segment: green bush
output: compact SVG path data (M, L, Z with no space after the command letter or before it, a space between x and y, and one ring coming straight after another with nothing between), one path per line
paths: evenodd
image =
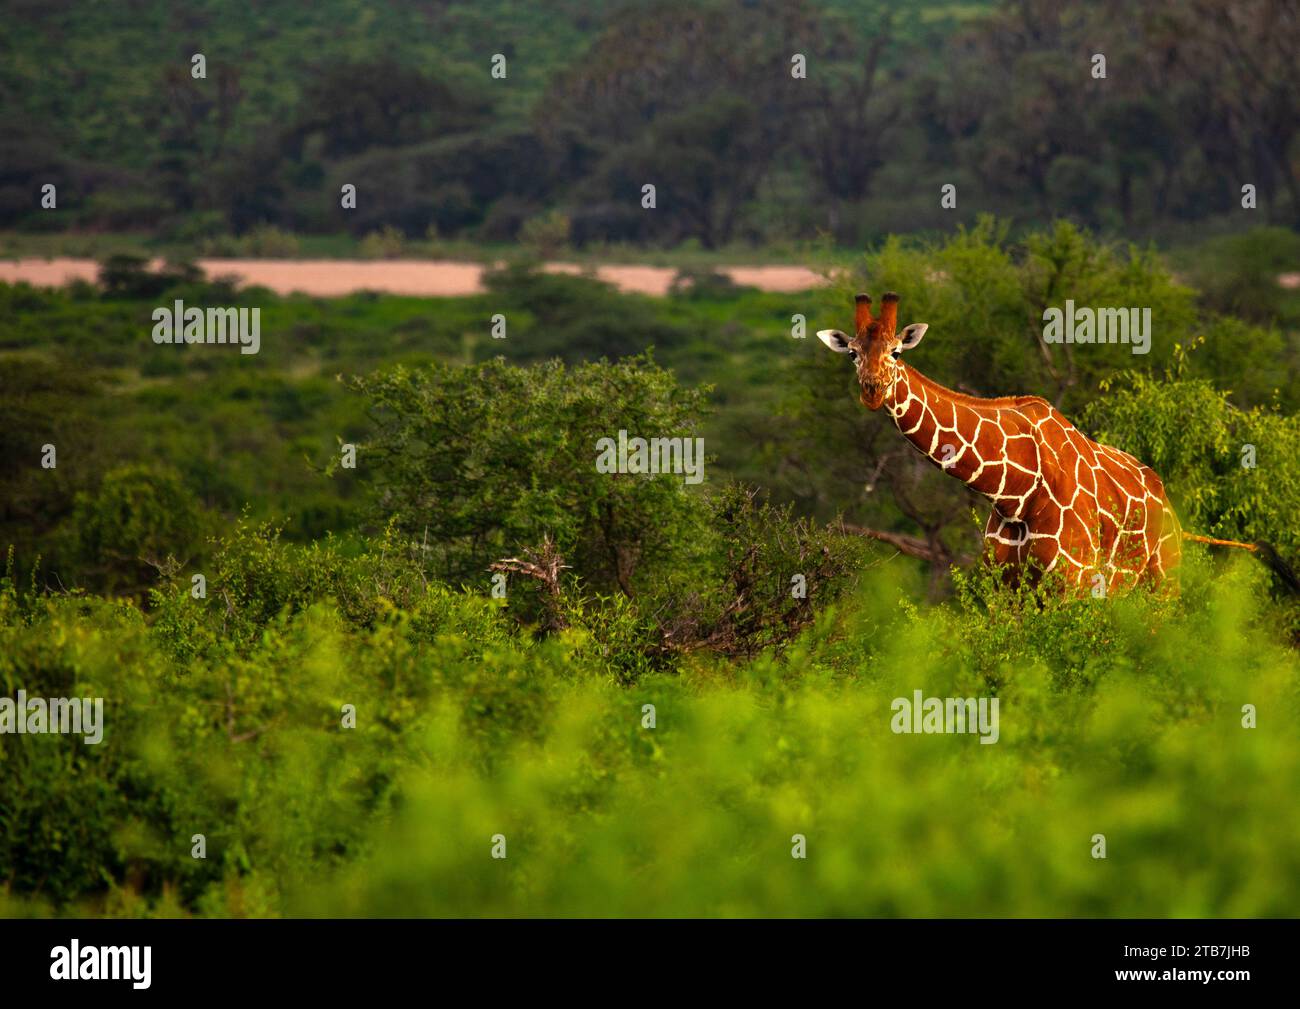
M588 277L543 273L533 265L516 263L486 273L484 279L493 311L506 315L509 326L508 346L512 360L539 361L558 358L568 364L636 356L648 351L681 351L691 345L692 331L668 315L655 300L645 296L620 294L610 286Z
M289 258L299 254L301 245L299 238L291 232L265 223L255 226L241 236L209 234L200 239L199 246L204 255L223 258Z
M636 357L626 362L586 364L569 370L557 362L521 369L497 360L465 369L438 365L416 370L402 368L353 382L353 388L365 396L376 427L374 436L359 448L375 474L377 522L391 521L428 556L430 572L448 581L486 584L489 564L551 539L578 576L596 591L634 593L699 551L703 511L698 497L674 474L601 473L597 468L598 441L628 431L628 437L697 437L704 406L704 390L680 390L670 373Z
M386 226L369 233L362 239L359 248L361 256L368 259L387 259L400 258L407 250L406 237L400 229L392 226Z
M132 605L71 597L22 602L9 582L0 587L0 675L7 695L100 696L106 700L105 739L97 746L69 736L0 736L0 852L11 911L44 907L95 914L680 915L1290 915L1300 899L1294 816L1275 801L1300 785L1296 654L1277 642L1258 567L1244 560L1221 573L1193 554L1179 595L1029 600L971 581L955 605L918 608L887 569L878 569L782 650L736 662L699 652L669 676L649 666L624 674L641 636L628 600L542 640L518 632L497 601L395 577L387 547L343 561L337 550L280 545L267 530L242 532L219 554L207 601L180 590L151 626ZM892 701L918 690L928 696L999 697L999 742L987 747L970 736L892 734ZM790 858L793 834L807 837L808 860ZM507 860L489 857L495 834L507 836ZM1107 860L1090 857L1095 833L1107 836ZM207 859L192 858L193 835L206 835ZM1258 728L1242 727L1245 704L1255 706ZM344 728L345 705L355 706L355 728Z
M464 733L444 721L435 765L407 778L408 800L394 824L379 829L371 855L343 871L338 885L299 890L291 904L297 913L416 915L1216 916L1295 914L1297 859L1274 798L1300 781L1300 750L1288 728L1295 714L1296 657L1270 641L1250 603L1258 582L1247 565L1222 582L1197 585L1192 607L1171 601L1153 639L1151 599L1135 595L1100 615L1096 601L1076 602L1077 611L1011 621L996 679L1001 706L1001 740L988 747L969 737L893 735L888 728L895 696L986 696L989 679L968 661L990 644L986 612L899 609L887 583L873 585L852 614L823 627L779 664L763 658L725 675L708 666L682 680L650 677L630 692L573 681L555 683L546 744L521 747L488 785L458 756ZM1089 676L1064 683L1055 656L1085 644ZM1063 619L1080 630L1100 617L1105 629L1090 638L1058 638ZM1268 712L1269 728L1242 728L1244 703ZM842 636L857 639L836 669L822 660ZM790 858L795 833L807 837L808 860ZM507 838L506 860L488 857L496 834ZM645 703L656 704L656 728L641 728ZM1097 833L1107 838L1106 860L1091 857ZM1190 647L1208 639L1215 653Z
M1187 531L1252 542L1265 539L1293 563L1300 563L1300 532L1294 519L1300 514L1300 419L1262 406L1243 411L1206 381L1200 379L1158 382L1135 374L1107 383L1103 395L1085 412L1086 421L1103 440L1138 456L1159 472Z
M72 520L78 536L78 544L83 571L95 573L97 582L107 593L136 593L151 582L156 572L166 569L169 559L184 563L197 556L207 518L175 470L136 464L109 470L95 494L78 493Z
M163 293L180 284L197 284L202 282L203 274L200 268L191 263L166 263L160 271L151 270L149 261L145 257L127 253L120 253L108 257L101 263L99 278L105 299L159 299Z
M519 241L542 259L553 258L564 250L569 242L571 234L571 223L569 217L559 210L553 210L545 214L532 217L525 221L519 233Z

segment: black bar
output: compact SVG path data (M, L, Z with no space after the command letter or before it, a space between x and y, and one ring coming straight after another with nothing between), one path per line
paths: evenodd
M774 984L796 985L809 995L845 984L858 993L895 991L999 994L1158 993L1180 999L1203 993L1219 999L1287 991L1293 987L1300 922L1286 921L843 920L839 921L640 921L86 920L0 920L0 961L7 995L94 997L116 990L130 997L197 995L218 997L283 992L335 1000L350 993L372 995L391 986L411 986L449 996L468 982L485 998L517 985L523 993L599 991L684 994L685 977L699 978L700 989L771 990ZM74 939L83 964L99 958L88 947L140 947L137 976L143 976L143 947L149 947L148 988L135 989L133 979L52 979L51 972L69 964Z

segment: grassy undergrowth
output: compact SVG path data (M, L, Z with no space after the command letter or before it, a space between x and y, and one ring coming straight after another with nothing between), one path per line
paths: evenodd
M606 620L540 639L517 627L497 602L377 571L362 559L322 561L319 549L275 545L252 566L279 580L292 562L311 574L277 612L254 605L266 583L198 602L179 588L150 623L131 605L72 597L38 599L6 592L0 608L0 668L6 692L106 698L106 739L96 747L68 737L5 737L0 785L0 863L10 866L2 912L125 915L1081 915L1290 916L1300 905L1300 817L1292 800L1300 783L1300 659L1277 641L1259 570L1246 560L1224 570L1190 556L1180 595L1022 605L972 584L950 605L914 606L915 586L881 566L783 653L744 661L696 657L627 685L605 662L600 637L620 633ZM999 741L983 746L977 735L894 734L891 702L919 691L934 697L999 697ZM207 858L192 858L193 835L205 834ZM355 705L356 728L341 728L343 705ZM794 834L806 837L806 859L792 858ZM1243 728L1243 705L1253 705L1257 728Z

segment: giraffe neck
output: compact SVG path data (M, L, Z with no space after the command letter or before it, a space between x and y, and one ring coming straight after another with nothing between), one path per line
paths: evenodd
M899 430L917 450L945 471L989 499L1006 515L1019 518L1029 496L1038 485L1039 461L1033 434L1022 422L1025 418L1002 402L959 397L901 361L883 403Z
M900 361L883 403L901 434L921 453L942 467L952 459L953 454L961 448L958 436L969 442L975 441L976 431L960 432L955 402L950 391L929 379L905 363Z

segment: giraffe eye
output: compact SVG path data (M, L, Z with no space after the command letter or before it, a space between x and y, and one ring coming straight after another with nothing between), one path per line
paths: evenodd
M854 350L849 350L851 361L856 362L858 359L858 353Z

